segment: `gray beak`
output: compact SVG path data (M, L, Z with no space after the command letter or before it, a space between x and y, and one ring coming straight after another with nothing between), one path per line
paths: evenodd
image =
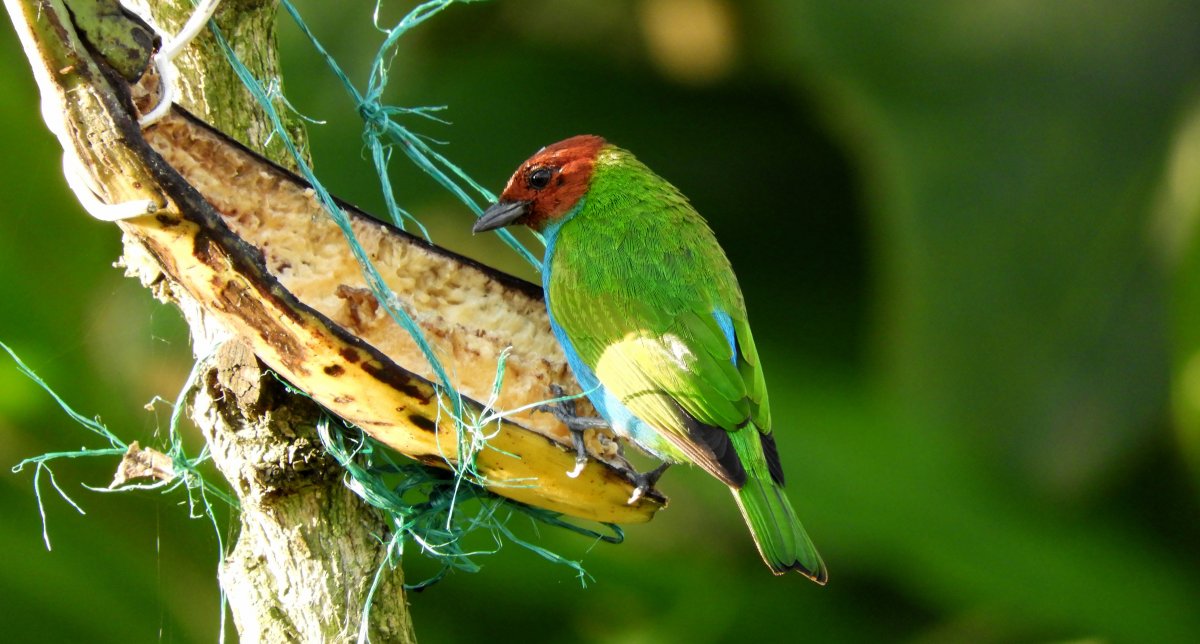
M474 233L489 231L509 225L527 213L529 201L517 201L509 202L499 201L488 208L475 223L472 229Z

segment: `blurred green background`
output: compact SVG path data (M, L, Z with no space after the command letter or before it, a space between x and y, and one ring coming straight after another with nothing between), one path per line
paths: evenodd
M442 151L495 191L529 152L568 135L591 131L628 148L683 190L712 224L738 271L765 363L791 496L830 566L830 586L771 576L761 564L726 490L699 472L674 469L662 482L672 506L617 547L544 528L536 542L583 563L595 580L582 589L572 573L509 543L476 574L455 574L409 599L422 641L670 642L793 641L1025 642L1029 641L1200 642L1200 342L1200 3L1163 0L893 2L677 0L510 0L453 8L406 37L394 66L389 102L404 105L447 104L452 125L410 124L449 143ZM168 411L142 409L154 395L174 397L191 362L180 317L110 266L120 250L116 227L89 219L64 187L57 144L41 122L35 88L11 27L0 29L0 189L4 227L0 240L0 333L63 397L87 415L97 414L126 441L160 442ZM0 475L0 596L6 640L212 642L218 634L217 544L209 524L188 518L181 496L95 494L80 485L107 485L114 462L60 464L57 479L88 513L81 517L43 483L52 551L45 550L30 472ZM383 212L377 181L364 156L353 107L289 21L281 29L286 93L303 113L330 123L309 128L318 172L336 193L374 212ZM5 359L0 361L0 463L96 443ZM402 204L419 214L441 244L532 278L532 272L492 237L471 238L466 210L399 159L393 173ZM378 42L368 3L308 3L300 5L321 38L360 82ZM414 581L435 569L410 549L405 566ZM385 23L412 4L387 3Z

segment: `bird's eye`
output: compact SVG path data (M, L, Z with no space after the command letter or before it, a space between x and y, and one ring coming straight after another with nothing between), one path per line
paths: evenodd
M553 176L553 172L551 168L545 167L540 167L531 171L527 177L527 183L530 188L536 190L540 190L546 187L549 183Z

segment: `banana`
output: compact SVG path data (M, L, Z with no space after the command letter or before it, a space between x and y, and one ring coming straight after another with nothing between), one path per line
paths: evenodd
M162 271L230 329L248 341L262 361L321 404L391 448L432 466L446 467L460 460L455 423L444 413L451 405L431 382L431 369L411 338L382 311L369 290L343 236L305 183L179 109L143 132L130 112L129 90L117 76L103 74L60 10L35 11L34 4L6 0L41 86L47 122L63 144L67 171L86 170L71 185L93 215L136 204L140 216L123 215L118 225L127 237L137 240ZM549 326L539 288L421 240L343 204L358 240L448 369L467 409L478 415L490 394L500 353L508 349L506 375L493 408L514 409L548 398L551 383L578 392ZM588 438L589 461L576 479L565 474L575 466L567 430L551 413L525 412L488 425L486 446L474 455L474 464L488 489L508 498L588 520L622 523L646 522L667 500L655 490L628 505L633 492L632 473L611 434L593 432Z

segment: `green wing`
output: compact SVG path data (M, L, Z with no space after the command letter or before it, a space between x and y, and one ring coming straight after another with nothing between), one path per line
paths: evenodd
M770 431L770 419L763 376L738 287L728 262L706 224L685 201L622 203L621 217L597 216L591 195L584 211L560 229L549 282L550 311L584 363L591 367L605 388L694 462L730 485L740 486L746 478L745 467L730 441L731 431ZM714 312L723 311L731 319L736 345L732 347ZM748 457L763 459L762 449Z

